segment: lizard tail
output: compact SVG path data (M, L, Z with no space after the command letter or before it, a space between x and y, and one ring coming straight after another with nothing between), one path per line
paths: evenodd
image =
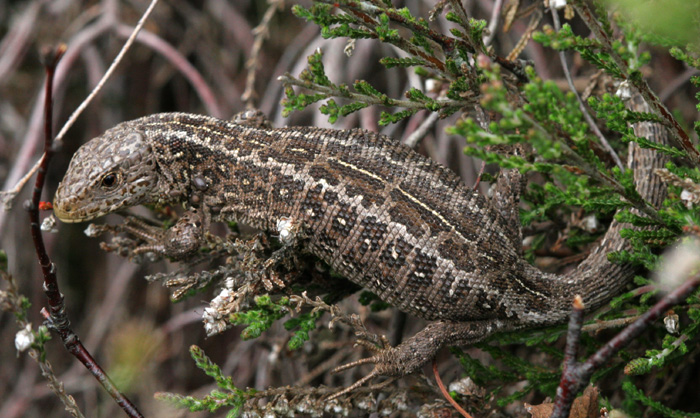
M630 225L613 220L612 224L598 246L591 253L579 266L570 273L556 278L563 285L557 287L569 297L551 298L564 304L555 310L566 317L570 311L572 298L576 294L582 295L587 310L594 310L608 301L612 295L618 294L633 278L637 268L629 264L616 264L608 260L608 254L615 251L631 251L632 248L628 241L620 236L621 229L634 228ZM637 143L631 142L628 149L627 166L632 170L636 189L644 200L656 208L660 207L667 194L665 183L654 173L656 169L663 168L670 159L667 155L650 149L643 149ZM639 137L643 137L659 144L669 145L669 136L665 128L660 123L641 122L633 125L634 134ZM640 95L636 94L630 100L628 106L632 111L650 113L651 109ZM640 211L633 209L634 214L641 215Z

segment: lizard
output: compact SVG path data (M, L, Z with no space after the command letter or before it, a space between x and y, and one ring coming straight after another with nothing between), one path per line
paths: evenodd
M636 269L631 265L610 263L607 253L632 248L620 235L621 229L632 227L614 220L590 255L569 273L557 275L540 271L521 256L519 230L508 224L507 210L495 206L481 194L464 185L455 173L387 136L361 129L337 130L312 127L273 128L185 113L161 113L123 122L83 145L74 155L54 198L54 214L64 222L84 222L136 204L184 202L189 209L173 227L141 249L181 259L197 249L204 231L212 220L237 220L263 230L284 233L289 245L297 245L328 263L336 271L402 311L430 321L425 328L396 346L377 349L373 356L345 365L339 369L373 363L373 371L342 392L346 392L378 376L399 377L415 372L434 357L443 345L471 345L494 333L557 324L569 317L573 295L582 295L588 312L599 307L629 284ZM630 142L628 160L639 194L651 205L659 207L665 195L665 188L652 172L664 166L668 158ZM636 135L666 144L669 138L662 125L643 121L633 126ZM639 94L632 98L634 111L650 111Z

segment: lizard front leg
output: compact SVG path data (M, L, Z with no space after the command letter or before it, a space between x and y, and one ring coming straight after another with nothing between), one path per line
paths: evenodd
M277 221L276 230L280 242L282 247L273 252L263 264L264 271L263 278L263 284L268 292L275 290L280 290L286 287L298 273L301 264L298 258L299 254L302 250L303 243L308 236L302 223L290 218L282 218ZM282 275L278 274L280 269L294 272Z
M185 259L197 252L202 245L204 234L206 227L206 223L202 216L199 212L190 211L183 214L174 225L165 231L159 228L148 225L134 218L129 218L124 226L124 230L141 239L147 243L134 248L134 254L140 254L151 252L177 260Z
M306 262L300 258L307 235L301 223L289 218L280 218L277 223L276 230L281 246L271 252L271 245L267 234L261 233L249 240L236 240L233 248L242 256L243 270L247 272L252 284L254 284L255 294L261 292L278 293L287 288L299 278L303 271L307 269Z
M437 321L430 323L422 330L412 337L395 347L388 346L384 337L385 347L379 347L360 335L357 343L377 353L371 357L359 360L336 368L331 372L335 373L365 364L374 364L374 369L367 375L352 385L332 395L329 399L336 398L352 391L361 386L373 378L383 376L390 377L389 383L398 378L415 372L436 356L439 350L446 345L469 345L480 341L497 331L511 330L515 328L507 322L493 321L456 322L448 321Z

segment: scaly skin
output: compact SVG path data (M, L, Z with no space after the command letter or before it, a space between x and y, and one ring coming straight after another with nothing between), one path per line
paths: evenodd
M434 322L398 347L387 349L365 361L376 364L372 375L400 376L417 370L443 346L474 343L497 331L540 326L565 321L575 294L582 295L588 309L594 309L619 292L633 276L635 270L629 265L614 265L607 260L607 253L630 248L618 235L623 226L615 221L597 248L572 272L563 276L542 273L520 257L514 228L480 195L465 187L454 173L386 137L362 130L334 130L300 127L268 129L183 113L156 114L120 124L79 148L57 192L54 205L56 215L65 222L83 222L129 206L146 203L186 202L193 209L184 225L176 225L175 232L207 227L209 220L237 220L265 230L275 231L280 220L287 219L304 231L302 247L330 264L336 271L404 311ZM650 204L659 205L664 196L663 187L651 172L665 163L664 158L632 145L629 157L639 192ZM178 234L170 234L171 248L166 245L148 247L168 255L185 258L196 247L188 237L178 249ZM641 123L634 126L637 134L666 144L666 135L657 124Z

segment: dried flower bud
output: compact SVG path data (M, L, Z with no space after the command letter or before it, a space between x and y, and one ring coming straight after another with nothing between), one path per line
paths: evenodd
M356 42L356 39L349 39L344 49L344 52L346 56L351 57L354 51Z
M17 332L15 339L15 346L18 351L22 352L26 350L31 347L35 340L35 338L31 328L31 324L27 324L25 328Z
M550 0L551 2L551 6L557 10L563 9L567 4L567 1L565 0Z
M629 100L632 96L632 90L628 81L626 80L625 80L620 83L616 92L615 95L624 101Z
M52 215L51 215L43 219L40 227L41 231L47 232L56 233L59 231L56 227L56 218Z
M456 392L464 396L474 396L479 398L483 398L486 394L486 390L473 382L469 376L460 380L449 383L449 392Z
M679 316L671 311L664 318L664 324L668 333L675 335L679 334L678 333L679 325Z

